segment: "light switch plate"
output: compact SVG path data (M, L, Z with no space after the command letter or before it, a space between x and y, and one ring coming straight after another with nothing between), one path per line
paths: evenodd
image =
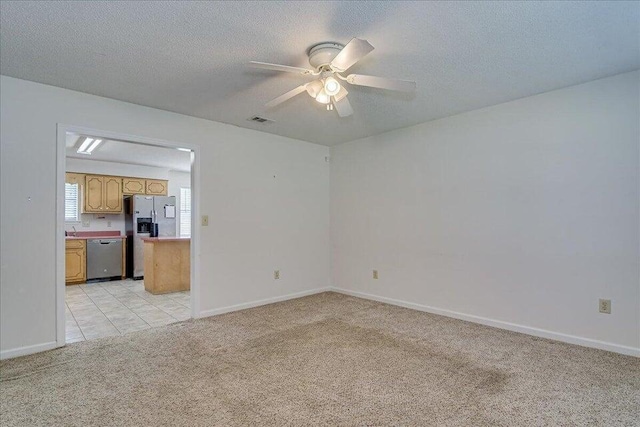
M202 222L201 220L202 226L208 226L209 224L209 220L208 215L202 215Z

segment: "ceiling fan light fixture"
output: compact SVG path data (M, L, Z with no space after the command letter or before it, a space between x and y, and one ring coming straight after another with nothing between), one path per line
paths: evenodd
M324 88L317 94L315 100L322 104L329 104L330 100L330 97L326 92Z
M324 91L325 91L327 95L332 96L336 95L340 90L341 86L339 82L333 77L327 77L324 82Z
M395 91L411 92L415 90L416 83L411 81L365 75L351 74L346 77L340 74L346 71L374 49L372 45L365 39L353 38L347 45L333 42L324 42L312 46L307 53L313 70L297 67L253 61L249 63L254 67L300 74L317 77L317 80L301 85L275 98L265 104L266 108L272 108L292 98L305 91L319 103L325 105L328 111L336 110L339 117L347 117L353 115L354 111L347 97L348 93L345 85L363 86ZM339 80L346 82L344 87Z
M322 81L318 80L314 80L306 85L306 89L308 93L311 97L316 98L318 94L322 91L323 87Z

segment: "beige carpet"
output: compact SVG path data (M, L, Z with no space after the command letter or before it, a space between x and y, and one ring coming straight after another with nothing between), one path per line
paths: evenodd
M72 344L64 348L0 363L0 421L1 426L54 425L148 425L202 426L219 425L374 425L492 426L537 425L640 425L640 359L559 343L333 293L318 295L196 321L190 321L122 336Z

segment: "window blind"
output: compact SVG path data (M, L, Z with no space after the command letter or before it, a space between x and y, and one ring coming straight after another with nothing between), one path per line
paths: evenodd
M71 222L75 222L79 221L79 184L75 183L76 184L65 183L65 221Z
M191 192L190 188L180 188L180 236L190 237L191 229Z

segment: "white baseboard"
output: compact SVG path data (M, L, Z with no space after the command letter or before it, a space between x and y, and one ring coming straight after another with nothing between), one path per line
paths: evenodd
M329 287L319 288L310 290L259 300L214 309L201 311L196 316L196 318L202 318L250 308L288 300L325 292L332 291L333 289Z
M0 360L8 359L40 352L50 350L61 346L56 341L46 343L22 347L1 351L0 352Z
M461 313L439 308L404 301L346 289L332 287L331 290L339 293L417 310L489 326L539 337L587 347L599 349L636 357L640 357L640 348L636 348L560 333L483 317Z

